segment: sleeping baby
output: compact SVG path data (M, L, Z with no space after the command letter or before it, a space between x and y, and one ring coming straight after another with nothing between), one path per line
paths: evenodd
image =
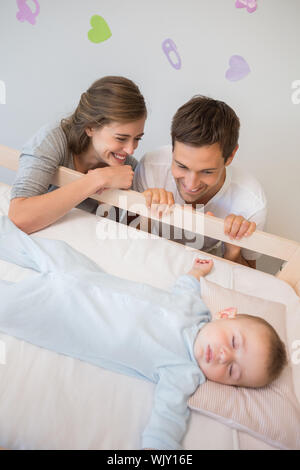
M187 400L206 379L225 384L248 387L264 387L278 376L286 363L285 348L274 329L262 319L247 315L237 315L235 309L228 309L220 313L218 319L212 321L210 312L201 298L200 278L207 275L213 267L213 261L197 259L188 273L179 277L170 292L144 284L119 278L103 271L97 264L62 241L32 238L21 231L6 217L0 217L0 259L35 270L36 274L16 283L0 281L0 331L45 348L121 373L147 380L156 384L152 412L142 437L142 448L169 449L180 449L180 443L185 433L189 412Z

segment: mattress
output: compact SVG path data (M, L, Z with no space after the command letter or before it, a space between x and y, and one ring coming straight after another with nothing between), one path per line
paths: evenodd
M11 449L99 449L116 450L140 448L140 437L149 417L152 404L154 385L138 379L117 374L91 365L35 346L0 333L0 343L3 353L0 358L0 446ZM56 223L33 236L63 240L95 261L108 272L128 279L141 281L168 290L179 275L189 270L195 255L195 250L135 230L77 209L74 209ZM234 288L244 293L284 303L288 310L294 308L298 299L289 286L271 275L228 263L221 260L215 260L215 268L209 279L225 287ZM221 423L192 410L187 432L183 441L183 449L273 449L268 445L243 432L234 430ZM17 281L31 275L30 271L0 260L0 279ZM0 183L0 215L8 214L10 187ZM300 402L300 389L297 396Z

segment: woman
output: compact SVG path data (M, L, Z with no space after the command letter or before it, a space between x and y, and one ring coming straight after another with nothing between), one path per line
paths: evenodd
M145 121L147 116L145 101L138 88L132 81L122 77L109 76L98 80L82 95L79 104L71 118L63 119L57 127L43 127L24 147L20 157L18 173L12 189L9 211L9 217L19 228L28 234L39 230L53 223L77 205L91 212L95 212L98 204L95 200L87 199L91 195L101 191L105 188L114 188L127 189L131 187L134 171L137 161L131 156L143 135ZM82 172L84 176L75 181L57 189L50 184L57 169L60 165Z

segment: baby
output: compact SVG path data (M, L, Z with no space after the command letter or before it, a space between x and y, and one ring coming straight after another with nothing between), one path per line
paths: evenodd
M187 404L188 399L207 378L225 384L255 387L266 385L279 374L285 362L284 346L271 326L257 318L244 315L237 315L231 310L222 314L223 318L213 321L209 311L201 298L199 278L211 272L213 264L212 260L196 260L188 274L179 277L170 292L164 291L148 285L122 279L104 272L97 264L61 241L32 238L21 231L6 217L0 217L0 258L37 271L35 275L17 283L0 281L0 331L59 353L68 355L117 372L148 380L156 384L153 407L149 421L143 434L142 448L178 449L186 428L189 411Z
M200 367L207 379L223 384L257 388L267 385L277 378L287 362L285 346L272 326L262 318L245 314L237 314L237 309L230 308L218 313L216 319L205 325L199 332L194 343L194 355ZM212 268L212 261L199 259L194 262L193 269L188 273L198 279L209 273Z

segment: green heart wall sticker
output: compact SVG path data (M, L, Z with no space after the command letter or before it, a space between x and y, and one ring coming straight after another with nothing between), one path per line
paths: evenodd
M112 34L110 29L107 23L104 18L98 15L94 15L91 17L90 24L91 24L92 28L88 33L88 37L91 42L95 43L99 43L104 41L110 38Z

